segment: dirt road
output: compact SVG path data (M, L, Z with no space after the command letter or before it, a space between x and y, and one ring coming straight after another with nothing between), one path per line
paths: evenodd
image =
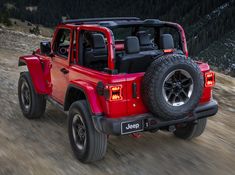
M217 74L217 83L214 95L219 102L219 112L216 116L209 119L206 130L202 136L192 141L185 141L175 138L172 134L164 132L150 133L146 133L139 139L135 139L129 136L115 137L110 137L108 144L108 150L105 159L89 165L82 164L75 159L71 151L67 134L67 120L66 115L56 109L49 104L47 106L47 111L43 118L36 120L28 120L24 118L20 111L17 96L17 84L19 73L22 69L18 69L17 62L19 55L27 53L34 47L41 38L18 34L7 34L0 30L0 117L0 175L43 175L64 174L68 175L81 174L133 174L186 175L208 174L219 175L230 175L235 174L235 79L221 74Z

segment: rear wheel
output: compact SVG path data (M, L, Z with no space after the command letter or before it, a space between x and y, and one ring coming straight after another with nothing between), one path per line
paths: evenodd
M85 100L81 100L73 103L70 108L69 113L68 130L70 142L73 151L78 160L85 163L91 162L99 160L103 158L106 152L107 144L107 135L102 133L100 133L95 129L92 121L92 117L88 109L87 103Z
M204 132L206 126L207 120L207 118L205 118L197 120L197 122L193 122L182 125L177 126L175 132L174 130L174 135L179 138L187 140L189 140L199 136Z
M32 82L31 78L28 72L25 72L21 73L18 84L18 97L21 109L23 114L26 118L31 119L39 118L44 114L46 106L46 100L44 96L36 93L34 88Z

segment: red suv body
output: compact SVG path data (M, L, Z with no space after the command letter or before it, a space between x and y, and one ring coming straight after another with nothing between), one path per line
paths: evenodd
M201 70L204 80L203 92L198 105L193 111L193 113L182 119L167 121L162 121L154 117L144 103L141 94L142 80L146 71L133 71L130 65L128 68L129 72L122 71L118 62L117 57L123 54L125 47L124 40L120 40L115 38L128 35L125 30L129 29L130 35L134 35L143 28L149 28L155 36L153 39L158 44L161 33L161 28L174 29L178 38L178 45L179 49L157 49L161 56L162 55L178 53L185 56L189 59L185 35L183 28L178 24L169 22L165 22L153 19L141 20L137 18L103 18L99 19L68 20L58 25L55 30L54 36L51 43L42 41L40 49L36 50L32 55L22 56L19 59L19 66L27 65L30 76L36 93L42 95L65 111L68 111L72 104L79 100L86 100L90 111L93 123L97 131L107 134L111 134L118 135L141 131L155 130L185 122L188 122L214 115L217 111L217 103L212 97L212 88L215 82L214 75L207 63L196 62ZM102 53L97 56L95 54L100 53L99 47L90 52L89 44L95 44L87 42L91 34L102 35L105 41L106 54ZM133 122L137 120L141 120L141 127L136 129L134 124L130 130L123 130L123 123ZM93 58L101 59L103 64L92 62ZM115 31L122 27L119 33ZM124 71L126 65L121 65ZM87 63L88 56L90 60ZM95 43L99 46L99 42Z

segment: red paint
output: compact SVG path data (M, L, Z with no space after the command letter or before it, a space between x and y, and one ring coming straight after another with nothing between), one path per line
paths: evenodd
M124 49L124 44L120 43L116 43L115 46L115 50L118 51L123 51Z
M200 104L202 104L210 101L212 97L211 94L212 96L212 89L209 87L205 88L204 87L203 94L200 100Z
M64 59L58 56L50 57L44 55L40 55L40 50L36 50L36 55L26 56L20 57L20 62L25 63L28 67L36 92L41 94L45 94L50 96L60 103L64 104L65 96L68 86L71 85L77 87L84 92L87 98L91 111L94 115L103 114L107 117L114 118L124 117L124 116L128 117L148 112L148 110L143 103L141 95L141 82L145 73L119 74L112 75L107 73L96 71L73 63L76 55L76 62L80 61L78 56L79 49L78 45L74 46L72 42L73 35L71 32L71 41L69 49L69 59ZM113 71L115 67L114 60L114 47L119 51L124 49L124 45L120 43L114 44L113 38L109 29L107 28L96 25L83 25L77 26L68 24L66 25L59 25L56 30L52 42L52 48L57 33L60 28L66 28L72 31L78 31L76 35L77 41L79 37L79 31L83 30L100 32L104 34L107 39L108 59L108 68ZM111 101L103 96L99 95L96 90L97 83L101 81L106 86L122 86L121 90L122 100L113 100ZM185 35L181 26L174 23L166 23L169 25L176 26L181 34L181 38L184 52L186 56L188 54ZM208 102L211 98L211 88L204 88L203 96L201 98L200 103ZM197 62L203 74L210 70L209 64ZM137 97L133 99L132 84L136 82L137 93ZM63 74L61 71L62 67L68 70L68 74ZM76 47L76 54L70 54L74 47Z
M104 113L107 117L116 117L125 116L127 115L126 96L126 80L125 75L117 74L119 75L111 75L106 73L100 72L87 68L77 65L71 65L69 75L69 82L75 85L76 86L78 81L79 82L84 82L83 84L81 83L78 86L83 89L85 89L86 95L88 96L89 104L91 105L91 109L94 114ZM119 101L113 101L105 100L107 99L103 96L98 96L97 92L96 91L96 86L99 81L101 81L106 85L117 85L121 84L122 86L122 94L123 100ZM86 87L89 85L89 88Z
M50 67L50 63L47 61L40 62L42 61L39 58L39 57L32 55L28 55L30 56L23 56L19 58L19 62L26 64L28 68L33 84L36 92L40 94L50 94L52 90L51 83L49 67ZM42 66L43 63L43 67ZM44 69L42 68L44 67Z
M102 108L100 104L98 94L96 93L96 89L91 83L83 81L84 80L73 80L75 81L70 81L70 84L75 86L76 87L77 87L83 91L86 95L87 98L89 102L90 108L92 111L92 113L97 114L102 114L103 112Z

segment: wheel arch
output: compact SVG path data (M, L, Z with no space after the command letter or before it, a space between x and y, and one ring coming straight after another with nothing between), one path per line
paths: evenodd
M50 69L48 69L48 66L46 66L48 62L41 62L39 58L37 56L33 55L28 55L30 56L21 56L19 59L18 64L19 68L21 66L27 66L28 71L30 75L31 81L32 79L33 86L35 90L38 94L50 94L51 92L51 86L50 81L51 83L50 74ZM42 65L43 64L45 65Z
M64 111L68 111L73 102L77 101L78 100L86 100L88 104L88 107L92 115L100 115L104 112L103 111L99 102L99 101L98 97L96 93L96 89L88 83L80 81L77 81L76 84L70 84L67 89L65 97L64 107Z

